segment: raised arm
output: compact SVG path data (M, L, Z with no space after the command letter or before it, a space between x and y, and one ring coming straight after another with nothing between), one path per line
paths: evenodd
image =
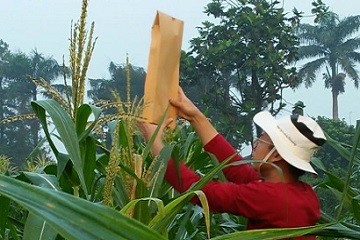
M216 129L212 125L202 112L193 104L191 100L187 98L182 89L179 87L178 95L176 99L169 99L170 104L177 108L179 116L190 122L194 128L201 141L205 145L211 141L218 133ZM159 133L156 138L152 146L151 150L153 155L159 155L160 152L164 145L162 141L162 137L164 129L174 120L172 119L167 119L165 123L160 127ZM153 124L144 122L139 122L138 125L146 141L148 141L154 133L157 126Z
M170 104L177 108L179 116L189 121L194 128L201 141L205 145L219 133L217 131L210 122L200 110L195 106L191 100L187 98L182 89L179 87L178 95L177 99L170 99Z
M179 88L178 96L177 99L171 99L170 102L173 106L177 108L179 116L187 120L191 123L195 130L197 134L201 140L206 151L211 153L215 155L220 162L230 157L230 156L234 156L230 162L238 161L242 159L242 158L225 138L222 137L205 116L193 103L190 99L188 99L181 88ZM232 182L238 183L242 183L250 181L258 178L258 174L248 165L238 165L240 166L228 167L223 170L228 180Z

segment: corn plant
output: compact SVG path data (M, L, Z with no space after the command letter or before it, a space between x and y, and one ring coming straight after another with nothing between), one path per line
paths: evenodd
M77 239L85 236L91 239L102 239L109 236L118 237L115 239L122 239L122 233L116 232L114 228L120 229L127 226L118 222L125 217L128 211L140 201L156 201L150 197L134 200L121 209L122 214L113 209L99 206L98 204L75 197L68 194L63 194L57 190L56 182L56 178L49 178L42 184L47 183L51 190L39 183L35 184L43 187L37 188L32 186L7 177L0 177L1 193L28 208L30 212L42 219L47 219L46 224L68 239ZM140 233L142 237L148 236L152 239L162 239L161 235L157 235L153 232L161 232L165 229L169 229L169 222L175 220L179 219L179 224L193 221L188 217L178 218L180 213L187 213L183 210L194 193L199 188L208 181L225 166L226 162L214 168L196 185L189 192L176 197L164 206L158 203L159 209L158 214L151 220L147 228L142 225L138 226L138 221L133 222L129 219L125 220L129 223L135 223L130 229L140 229L128 234L125 239L135 239L141 237L135 233ZM291 237L299 236L305 234L319 234L325 236L344 236L352 238L358 238L358 232L351 230L350 225L345 225L340 222L330 222L307 228L285 229L275 229L248 231L240 231L213 237L212 239L269 239ZM105 224L108 229L115 233L102 233L101 223L109 221L107 214L113 211L114 217L119 221ZM71 235L73 230L69 225L78 228L77 224L83 224L81 230L77 230L77 235ZM44 179L35 174L30 177L29 173L27 177L36 183L35 178ZM53 199L56 199L57 206L52 206ZM22 202L25 195L28 202ZM74 209L73 205L81 207ZM76 214L82 215L80 219ZM201 239L207 239L206 235ZM105 235L107 234L118 234L116 235ZM96 214L95 218L91 215ZM43 206L44 210L40 211ZM14 189L17 191L10 191Z
M86 31L87 0L83 0L80 20L72 28L70 40L70 58L71 84L64 96L43 79L34 79L34 83L45 90L52 99L35 101L31 103L35 115L41 122L46 139L57 162L49 164L45 161L41 168L30 166L33 171L24 171L12 176L0 175L0 237L4 239L280 239L312 234L328 237L343 237L360 239L359 228L359 189L353 187L353 179L358 179L359 163L357 152L360 133L358 126L352 150L345 149L340 143L329 141L342 155L349 159L350 167L345 181L341 180L323 168L328 177L327 181L317 186L332 189L339 198L338 215L336 219L327 218L325 214L318 225L304 228L282 229L244 230L245 223L244 219L228 214L210 214L206 198L200 188L214 178L222 181L226 180L220 171L226 166L227 161L217 164L216 159L203 151L201 143L192 129L180 124L174 131L166 134L167 145L158 157L153 157L150 153L152 143L158 133L158 128L149 142L145 143L137 131L136 124L142 108L142 100L130 102L130 75L127 71L127 95L124 101L117 93L113 93L114 101L95 104L84 103L86 73L96 41L93 41L94 24L92 22L90 32ZM184 194L177 193L163 181L167 162L171 156L176 163L183 161L195 169L199 169L205 175ZM189 202L196 194L199 198L203 207L192 206ZM112 107L117 113L107 115L101 110ZM21 217L13 217L14 205ZM5 160L2 169L9 169ZM64 81L67 86L67 78L64 70ZM112 138L104 138L105 134L109 134ZM240 164L246 164L251 161L244 161Z

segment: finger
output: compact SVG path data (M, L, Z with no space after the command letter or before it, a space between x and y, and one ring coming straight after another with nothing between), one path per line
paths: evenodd
M160 128L160 132L163 132L165 128L169 126L174 120L172 118L168 118L170 119L165 120L163 124L162 124Z
M169 102L172 106L176 107L179 107L180 103L176 100L172 98L170 100L169 98Z
M145 128L144 127L144 121L140 120L137 121L137 126L141 129Z
M166 127L167 127L175 120L172 118L170 118L166 120L165 123Z
M183 90L179 85L178 90L179 95L180 94L184 94Z
M179 103L183 97L184 95L185 97L185 95L181 87L179 85L178 90L178 94L176 99L172 98L169 99L169 102L172 104L174 104L174 106L178 106L179 104Z

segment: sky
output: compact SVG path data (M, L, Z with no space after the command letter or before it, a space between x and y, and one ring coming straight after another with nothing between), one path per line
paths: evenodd
M197 27L201 26L202 21L209 20L203 9L210 0L90 0L88 8L88 29L91 22L95 21L95 29L94 36L98 38L88 72L88 78L108 78L109 74L107 68L110 62L124 63L128 53L130 64L147 68L149 48L151 39L151 29L157 10L184 21L184 29L182 49L188 51L190 39L198 36ZM81 11L82 0L0 0L1 5L0 14L0 38L9 44L10 50L23 52L28 54L35 49L46 56L51 56L61 63L63 58L68 62L68 55L71 21L78 21ZM331 118L332 111L331 91L324 88L320 72L317 83L311 88L307 89L302 87L294 91L290 90L284 91L284 98L289 103L284 114L291 110L292 104L300 100L306 105L305 114L315 117L320 115ZM360 119L360 110L357 106L360 101L360 93L348 79L345 89L345 94L339 96L339 114L341 119L345 119L349 123L354 124L356 119ZM323 0L331 9L342 17L360 14L360 0ZM280 0L286 11L291 11L294 7L310 16L311 0ZM312 24L312 17L304 18Z

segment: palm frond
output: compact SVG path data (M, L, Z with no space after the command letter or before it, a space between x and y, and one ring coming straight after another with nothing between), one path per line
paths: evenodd
M341 49L343 51L351 52L356 50L360 48L360 38L352 38L345 41L345 42L339 45L339 49Z
M321 68L323 66L326 64L327 60L326 58L320 58L313 61L309 62L305 64L299 69L298 74L298 78L303 80L305 83L305 87L311 87L313 83L316 79L316 74Z
M346 74L350 76L350 77L354 82L355 87L358 87L358 83L359 79L358 70L357 72L356 66L352 60L347 57L342 57L338 59L338 62L339 64Z
M322 46L316 45L308 45L306 46L301 46L298 51L298 56L297 56L299 60L307 58L318 57L324 57L326 54L325 50Z
M360 62L360 53L358 52L350 52L347 54L349 58L350 58L356 62Z
M300 41L300 43L305 44L312 44L317 43L319 42L318 35L320 28L319 30L319 26L315 26L308 24L300 24L297 29L296 31Z
M335 29L333 29L337 34L341 41L342 40L346 39L358 31L360 27L360 15L355 15L357 16L350 16L343 19L338 23Z

